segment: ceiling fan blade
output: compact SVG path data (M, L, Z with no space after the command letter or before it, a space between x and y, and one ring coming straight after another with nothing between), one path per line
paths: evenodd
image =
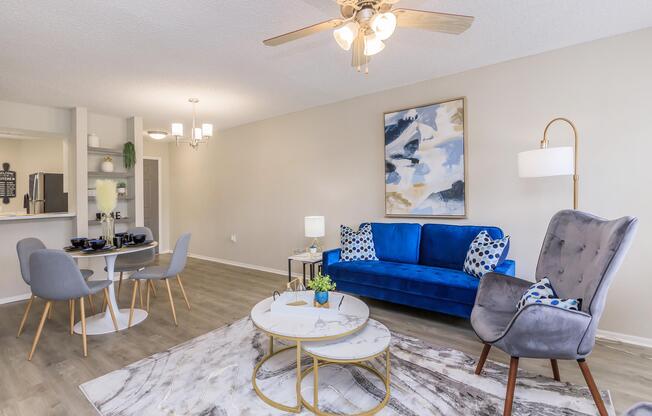
M337 28L344 20L338 18L322 22L297 30L278 36L264 40L263 43L268 46L276 46L308 36L317 33L327 30Z
M360 68L364 66L370 61L370 57L364 54L364 34L359 34L354 41L351 48L352 52L352 61L351 65L355 68Z
M392 10L397 18L397 25L401 27L415 28L453 34L460 34L467 30L474 21L474 17L470 16L450 14L401 8Z

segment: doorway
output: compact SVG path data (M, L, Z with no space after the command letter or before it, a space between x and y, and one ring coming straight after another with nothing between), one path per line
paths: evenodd
M144 206L144 225L152 230L154 239L159 242L159 246L156 247L156 252L159 253L160 244L160 234L161 206L160 202L161 186L160 170L161 158L151 158L145 157L143 160L144 196L143 200Z

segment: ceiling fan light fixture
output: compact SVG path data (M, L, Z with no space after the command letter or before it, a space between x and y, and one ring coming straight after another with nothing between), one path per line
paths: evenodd
M372 56L380 52L385 48L385 44L375 34L364 36L364 55L368 56Z
M391 12L387 12L378 14L371 20L370 27L374 32L377 38L382 41L387 39L392 36L395 30L397 23L397 19L395 15Z
M351 46L358 34L359 29L359 25L356 21L352 21L338 28L333 31L333 35L335 39L338 44L342 49L347 51L351 49Z
M164 131L160 130L150 130L146 133L148 133L149 137L155 140L161 140L167 137L168 133Z

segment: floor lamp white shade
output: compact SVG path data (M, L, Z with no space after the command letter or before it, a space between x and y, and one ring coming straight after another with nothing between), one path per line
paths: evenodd
M319 238L325 236L325 216L305 216L305 237L314 238Z
M523 178L542 177L566 175L574 175L574 149L571 147L553 147L527 151L518 153L518 166L519 176Z

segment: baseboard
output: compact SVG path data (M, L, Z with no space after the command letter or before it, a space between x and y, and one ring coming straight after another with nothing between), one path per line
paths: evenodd
M603 330L598 329L596 336L597 338L605 340L622 342L623 343L652 348L652 339L650 338L640 337L621 333Z
M261 271L280 275L287 276L287 270L283 270L261 266L248 263L239 262L230 260L212 257L193 253L189 253L188 256L194 258L228 265ZM292 275L294 277L301 277L304 276L300 273L293 272Z
M23 294L10 297L2 298L0 298L0 304L4 304L16 302L25 300L30 298L31 297L31 293L27 293Z
M596 336L597 338L612 341L616 341L628 344L652 348L652 339L615 332L603 330L598 330ZM282 275L287 275L287 271L246 263L239 262L196 254L189 254L189 256L198 259L251 269ZM293 277L301 277L302 275L298 273L293 273Z

